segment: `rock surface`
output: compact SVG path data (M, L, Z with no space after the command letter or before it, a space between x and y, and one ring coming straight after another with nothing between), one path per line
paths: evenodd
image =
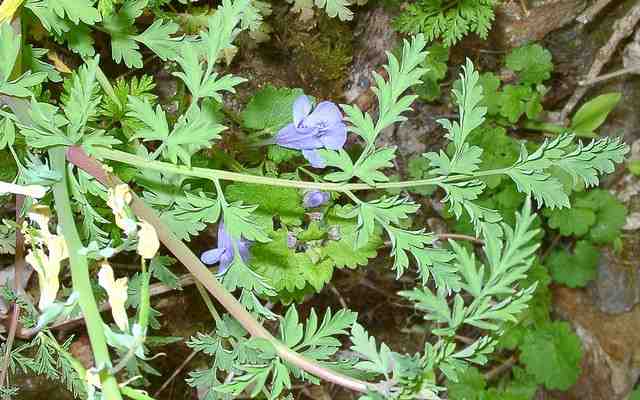
M561 287L557 287L553 289L554 307L559 316L571 322L582 342L584 354L579 381L569 391L569 399L592 400L624 400L640 376L640 320L640 307L635 307L629 312L617 315L600 312L586 291Z
M585 8L586 0L540 0L529 3L533 3L528 8L518 1L503 2L496 10L496 17L492 37L502 48L510 48L519 46L531 41L541 40L549 33L572 23Z
M640 239L637 234L626 235L623 241L623 248L619 254L615 254L610 248L603 248L598 271L598 276L591 288L595 305L601 312L616 314L627 312L640 302L640 271L637 266L638 262Z

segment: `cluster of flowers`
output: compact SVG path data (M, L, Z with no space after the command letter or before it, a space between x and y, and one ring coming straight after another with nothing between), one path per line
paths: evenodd
M302 95L296 99L293 105L293 122L281 129L275 137L275 143L283 147L300 150L305 159L315 168L325 168L325 162L316 150L324 148L334 150L342 149L345 144L347 136L347 128L344 122L342 113L336 104L326 101L319 103L314 110L308 96ZM235 240L229 236L225 229L224 224L220 223L218 227L218 242L217 247L206 251L201 255L201 261L208 265L219 264L218 273L223 274L232 264L236 253L236 249L242 260L246 262L249 257L250 242L242 238ZM317 208L328 202L330 198L329 193L316 190L305 192L302 205L306 208Z

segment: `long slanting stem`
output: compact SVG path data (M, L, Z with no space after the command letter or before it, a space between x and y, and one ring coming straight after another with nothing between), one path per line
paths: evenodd
M279 356L284 360L324 380L358 392L366 392L370 390L376 390L376 385L351 378L326 368L292 350L279 341L254 318L234 296L230 294L189 248L173 234L171 230L162 222L156 212L145 204L139 197L134 194L131 208L137 217L145 220L154 227L160 240L173 254L216 299L252 336L265 339L273 344ZM113 187L122 182L118 178L107 173L101 164L87 155L81 147L71 147L67 152L67 158L75 165L91 175L107 187Z
M103 322L91 286L87 258L79 252L83 246L77 231L70 203L67 175L67 165L65 157L65 148L58 147L49 150L50 161L54 169L60 172L62 179L54 185L53 192L57 217L68 248L73 287L79 295L79 305L84 316L94 358L97 367L111 368L111 361L104 333ZM116 379L112 374L105 370L100 373L103 397L108 400L122 400Z

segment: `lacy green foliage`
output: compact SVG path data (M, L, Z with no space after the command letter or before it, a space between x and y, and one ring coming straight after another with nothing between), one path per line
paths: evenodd
M161 219L171 227L174 233L182 240L189 240L191 236L196 234L206 228L206 222L215 222L219 216L220 206L216 199L207 198L204 193L198 194L191 189L191 185L184 183L184 177L168 174L164 174L144 171L135 179L145 189L142 194L145 200L160 212Z
M29 0L27 5L46 26L84 54L93 52L88 24L94 24L111 37L112 56L128 65L139 65L141 42L161 58L175 60L174 72L188 95L179 101L179 115L169 115L155 100L152 83L147 77L119 82L114 89L103 78L98 57L90 58L63 84L64 94L56 105L36 100L29 84L21 84L31 98L28 120L2 110L1 142L12 154L18 138L37 151L60 146L80 145L98 157L111 147L122 149L120 161L137 167L117 167L178 238L190 241L210 224L223 223L229 244L219 245L234 258L219 276L226 290L238 295L240 303L260 321L270 319L268 327L278 326L277 341L252 337L230 316L217 317L214 331L196 334L187 344L213 359L209 368L191 373L188 383L203 390L206 399L228 399L246 394L276 399L291 391L294 379L316 383L320 380L281 356L283 347L297 352L315 364L360 377L381 379L362 399L436 399L445 388L438 386L437 376L464 383L468 367L485 365L506 329L519 330L520 335L507 332L529 374L549 388L563 387L571 381L569 371L580 359L575 339L565 325L549 322L549 278L535 260L539 236L532 203L555 210L568 208L571 200L559 175L566 174L575 186L597 186L601 175L612 172L629 149L617 139L605 138L582 144L567 132L537 145L520 146L507 136L505 130L485 120L491 102L486 100L485 83L468 60L452 93L460 118L439 120L450 143L445 151L427 153L413 161L411 171L418 181L408 183L412 191L442 190L448 211L458 219L467 218L471 232L484 240L482 259L465 246L451 241L437 246L435 234L410 226L420 204L400 193L356 196L355 188L391 188L389 172L397 149L379 145L378 137L385 128L402 121L417 95L406 93L428 79L438 81L444 75L444 56L428 60L424 34L403 42L401 57L388 54L387 78L374 73L377 113L363 112L357 105L342 105L348 128L364 146L318 151L328 167L324 174L288 163L240 164L234 160L207 160L225 130L219 107L244 79L219 72L218 64L242 29L249 29L260 21L249 0L225 1L206 21L207 29L192 37L176 38L175 24L158 19L143 32L133 24L146 7L153 11L164 2L105 0L71 7L71 1ZM367 264L383 244L383 234L391 243L389 266L399 276L417 272L417 285L401 293L431 325L436 341L426 343L422 354L400 354L370 335L350 310L327 311L321 319L312 308L305 320L292 305L282 318L262 304L267 300L290 302L322 289L336 268L354 268ZM87 175L76 170L52 171L47 163L30 154L17 160L20 182L50 184L68 173L72 200L87 247L79 251L92 255L133 250L136 238L123 237L111 222L104 188ZM141 344L148 326L158 327L157 314L148 304L148 284L151 276L176 289L179 280L171 270L172 258L157 255L145 269L130 278L127 304L138 309L137 329L121 334L102 324L109 345L122 357L130 356L128 377L150 370ZM267 87L253 97L235 124L255 135L270 134L291 121L291 104L299 92L293 89ZM492 3L462 0L436 17L458 24L456 29L428 33L455 41L468 31L487 33ZM521 87L532 87L550 71L539 48L531 47L511 55L506 62L523 77ZM62 345L48 352L36 356L35 370L51 374L66 367L54 360L66 351ZM321 205L305 212L302 191L288 186L335 192ZM470 379L485 398L515 395L509 388L487 388L475 373ZM16 36L4 26L0 32L10 45L3 50L7 60L14 66ZM553 363L564 377L551 377L537 357L552 351ZM462 346L455 339L462 330L473 329L478 339ZM349 339L353 353L348 360L336 361L343 339ZM317 2L331 14L343 14L346 3ZM585 199L595 214L605 212L603 196ZM198 164L233 167L243 173L193 168ZM13 67L2 68L3 89L15 83L7 78ZM499 210L511 209L514 220L503 220ZM252 242L246 258L238 247L245 242ZM499 192L489 204L487 187ZM515 370L516 381L526 381L523 371ZM43 80L56 78L43 70ZM606 230L592 239L609 237ZM438 67L431 76L427 66Z
M518 349L522 345L525 335L529 332L537 329L546 323L551 321L551 292L549 286L552 281L547 268L536 260L530 269L526 279L521 284L528 285L536 284L536 287L528 304L528 308L519 315L516 323L509 323L504 326L504 333L499 337L498 347L510 350Z
M188 381L190 385L208 390L205 399L222 399L229 395L237 396L249 389L252 398L262 392L270 399L279 398L283 391L291 388L291 376L312 382L318 382L316 378L305 372L283 363L277 356L273 344L263 339L248 339L244 330L235 322L225 316L224 320L218 321L215 333L209 335L199 334L188 342L189 346L215 358L212 367L208 370L192 372ZM320 321L315 310L311 310L304 324L300 322L298 314L294 307L290 307L279 325L279 339L288 347L308 358L327 365L344 368L349 364L330 362L331 357L340 349L341 343L338 337L347 334L350 326L354 324L357 314L346 310L341 310L333 314L329 308ZM229 381L221 383L216 376L219 371L232 372L236 375ZM265 386L269 380L269 387Z
M47 72L36 72L28 71L13 80L12 76L14 67L18 59L21 46L21 35L16 35L10 25L5 23L0 26L0 42L4 44L0 49L0 57L4 60L0 69L0 93L11 96L20 97L27 97L31 95L30 89L47 79Z
M163 60L175 60L177 55L177 42L181 39L172 37L178 31L178 25L170 21L157 20L143 32L139 33L134 25L135 20L141 16L147 1L136 1L134 2L126 2L115 12L103 18L102 22L103 30L108 33L111 38L111 49L113 60L117 63L123 62L128 68L141 68L143 64L142 55L139 50L139 45L143 44L150 49Z
M284 228L273 232L270 243L255 245L252 251L251 266L266 279L270 286L283 295L296 293L301 291L309 285L319 292L325 284L330 281L333 270L332 260L325 258L320 259L318 255L313 254L315 249L310 249L304 252L298 252L294 249L289 248L287 244L288 232Z
M133 77L129 80L119 79L114 83L114 91L115 97L109 96L105 97L100 110L102 115L110 119L115 123L120 124L124 134L127 139L131 137L134 131L143 127L139 121L127 114L127 110L126 106L129 96L145 100L152 104L156 101L157 96L152 93L155 85L151 76L143 75L140 77Z
M40 333L31 341L18 346L12 350L9 367L12 373L42 375L50 380L60 382L67 390L73 394L74 398L85 399L86 395L85 381L79 375L79 370L85 370L78 366L79 362L68 352L74 337L68 338L64 343L60 344L49 331ZM19 394L19 390L15 393Z
M580 340L571 329L568 323L562 322L552 322L544 325L539 329L526 335L521 350L520 360L526 367L526 371L534 377L536 382L544 385L549 389L567 390L576 380L580 373L580 363L583 353Z
M518 122L524 114L529 119L537 119L542 111L541 99L547 89L541 84L550 78L553 67L550 52L537 44L530 44L513 50L505 59L506 67L515 72L518 78L517 82L504 85L496 75L490 72L484 73L480 80L486 95L484 103L487 107L489 115L506 119L511 124Z
M516 321L515 316L526 307L526 303L535 289L535 284L513 293L511 283L525 278L533 260L532 256L538 246L531 243L537 232L530 228L535 216L531 214L530 204L526 204L522 214L517 215L514 229L505 224L501 227L508 242L503 244L499 239L500 233L492 237L485 237L485 251L488 262L485 266L478 266L474 256L461 246L452 242L458 274L451 274L449 286L457 292L461 290L473 298L473 303L466 307L462 293L456 294L452 305L447 304L445 287L440 286L437 294L426 288L418 289L400 294L416 302L418 308L426 313L425 319L446 324L446 328L434 329L433 334L451 336L465 324L487 330L498 330L501 325L497 322ZM508 301L496 304L494 296L509 295Z
M482 38L486 38L495 17L493 8L499 2L495 0L456 0L452 2L448 2L441 0L419 0L408 5L394 22L395 28L401 32L415 34L420 33L424 34L428 41L440 40L448 47L455 44L468 34L475 33Z
M16 232L15 227L8 224L3 220L0 226L0 254L15 254Z
M441 95L440 81L444 79L447 74L449 57L449 48L440 44L434 44L426 49L427 53L423 65L427 72L421 77L422 83L414 89L421 99L428 101L433 101L438 99Z
M143 0L100 0L96 6L93 1L85 0L76 1L28 0L25 5L36 17L45 29L54 35L59 42L66 42L71 50L84 57L90 57L95 54L93 29L106 33L110 39L112 59L117 63L123 63L129 68L143 68L141 44L162 60L176 60L179 54L180 46L186 42L193 42L194 38L184 36L177 34L180 27L174 20L180 21L179 15L168 13L159 8L166 2ZM253 32L258 32L262 27L262 15L270 12L269 4L258 1L247 1L243 6L243 12L241 17L243 29L249 28ZM151 13L156 17L151 25L141 29L136 26L136 20L144 14Z
M571 254L565 250L557 250L550 254L546 262L554 281L573 288L586 286L588 282L596 278L600 255L599 250L589 241L582 240L577 242Z

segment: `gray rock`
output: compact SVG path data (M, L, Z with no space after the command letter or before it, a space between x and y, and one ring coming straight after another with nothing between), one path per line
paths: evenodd
M640 302L640 271L638 268L638 253L636 248L640 243L632 243L637 241L637 239L628 237L624 242L624 248L619 255L607 248L603 249L599 264L598 277L591 286L591 289L595 305L599 310L606 313L617 314L630 311L634 306Z
M530 6L526 11L520 1L503 2L496 10L496 18L492 34L492 38L500 47L509 48L520 46L528 42L541 40L549 33L574 22L576 18L584 9L586 5L586 0L539 0L530 2Z

